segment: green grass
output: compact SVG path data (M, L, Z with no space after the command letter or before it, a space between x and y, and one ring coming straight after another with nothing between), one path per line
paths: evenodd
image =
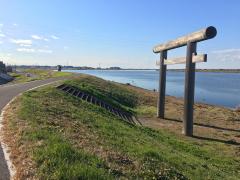
M68 95L54 87L47 87L24 93L19 100L19 108L16 110L17 116L28 126L24 126L24 132L21 136L19 144L29 144L32 149L30 156L36 164L37 172L37 177L41 179L114 179L118 178L137 179L235 179L239 179L240 175L239 157L228 156L211 148L213 146L220 146L220 143L210 142L207 146L203 146L199 143L187 138L177 137L176 135L163 130L158 131L148 128L130 125L122 121L115 116L103 109L99 107L80 100ZM81 88L81 89L120 107L130 109L136 112L143 112L143 109L147 109L142 104L147 97L138 96L131 88L88 76L82 76L81 78L65 82L68 84ZM17 128L18 120L12 118L12 129Z
M134 109L139 116L150 117L151 117L157 114L157 110L155 106L146 106L143 105L139 106Z
M102 81L102 79L98 78L94 78L91 76L85 76L84 78L66 81L66 84L73 86L80 89L84 92L91 94L121 109L128 110L132 111L130 110L135 107L136 107L137 103L137 95L132 93L131 91L123 87L119 84L107 81Z
M95 156L85 152L72 147L67 141L60 138L61 136L55 133L48 130L40 130L30 135L32 141L40 140L44 140L44 146L35 150L33 154L34 155L34 159L39 166L38 172L38 176L44 179L110 179L110 177L105 170L105 164Z
M59 72L50 70L36 69L23 69L22 71L21 69L21 73L10 73L11 76L14 77L14 81L12 82L17 83L28 82L37 80L41 80L50 78L59 77L68 76L72 75L72 73L66 72ZM28 73L32 75L33 76L28 77L26 74Z

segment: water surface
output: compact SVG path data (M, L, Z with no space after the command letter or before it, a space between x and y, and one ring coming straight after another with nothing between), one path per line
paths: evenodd
M240 104L240 73L201 72L196 72L195 89L195 101L210 104L234 108ZM93 75L104 79L122 83L129 83L136 86L151 90L158 89L159 72L154 70L66 70L69 72L81 73ZM168 71L167 75L166 94L171 96L182 97L184 96L184 84L185 72L180 72Z

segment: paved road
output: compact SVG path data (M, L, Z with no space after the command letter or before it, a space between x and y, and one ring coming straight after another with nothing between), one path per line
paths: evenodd
M0 112L1 112L3 107L16 96L21 93L28 90L33 88L39 86L50 83L65 79L65 78L60 77L62 78L55 78L44 80L35 81L27 83L18 84L12 85L0 85ZM0 143L0 180L6 180L11 179L8 177L10 177L6 162L5 161L4 156L1 145Z

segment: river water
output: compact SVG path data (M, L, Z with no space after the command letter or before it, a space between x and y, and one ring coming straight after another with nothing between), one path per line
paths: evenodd
M231 73L209 72L196 72L195 89L195 102L199 102L227 107L234 108L240 105L240 73ZM122 83L129 83L136 86L151 90L158 89L159 72L154 70L66 70L69 72L81 73L93 75L104 79ZM171 96L182 97L184 96L184 85L185 73L183 72L168 71L167 75L166 94Z

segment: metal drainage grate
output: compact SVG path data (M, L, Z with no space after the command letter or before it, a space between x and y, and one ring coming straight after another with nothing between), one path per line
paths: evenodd
M136 117L131 114L127 112L125 112L117 108L116 108L109 104L87 93L80 91L79 89L68 85L63 84L59 86L58 85L57 89L61 90L67 93L83 100L93 104L101 107L105 109L115 115L116 115L125 121L132 124L136 124L141 125L141 124L137 119Z

